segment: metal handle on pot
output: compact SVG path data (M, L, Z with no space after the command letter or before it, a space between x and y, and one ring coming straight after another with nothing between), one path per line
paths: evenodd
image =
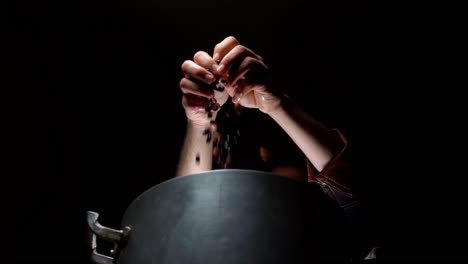
M130 227L127 226L122 229L124 230L118 230L110 228L103 226L97 221L99 214L95 212L89 211L87 213L87 223L89 228L91 232L89 239L89 244L91 252L91 261L97 264L111 264L116 263L117 259L120 249L124 246L127 241L128 235L130 231ZM114 243L114 248L111 252L111 256L104 255L97 252L97 238L98 238Z

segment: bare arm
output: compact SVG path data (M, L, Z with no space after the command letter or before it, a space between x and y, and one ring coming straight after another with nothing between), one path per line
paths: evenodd
M193 60L188 60L184 61L181 67L184 76L181 80L179 85L182 93L182 106L184 107L187 119L186 133L180 154L179 162L176 171L176 176L187 175L212 169L213 141L212 134L216 130L216 126L212 123L216 118L217 112L227 100L229 96L225 90L219 91L214 91L213 85L219 75L215 74L217 65L210 55L202 51L198 51L194 56ZM216 103L212 103L214 98ZM207 113L210 111L211 115Z
M178 165L176 172L176 176L181 176L199 172L211 170L212 166L212 141L207 141L206 129L211 129L209 123L205 125L200 125L188 120L186 133L183 145L181 150L180 157Z
M229 36L215 46L212 59L207 53L197 53L194 57L194 61L185 62L182 67L185 76L182 80L180 86L184 93L183 102L189 122L177 172L177 175L184 175L212 169L212 144L207 144L205 136L203 132L206 128L206 114L197 110L206 106L200 102L199 97L208 98L214 94L221 106L230 97L233 102L247 108L256 108L270 116L291 138L318 171L322 171L342 147L342 142L326 127L300 108L290 99L277 90L270 87L268 80L268 68L263 61L262 57L238 42L236 38ZM218 76L226 77L226 89L221 93L215 92L211 89L202 86L198 83L193 82L191 78L195 78L206 83L212 82L211 78L205 78L209 73L207 69L211 69ZM213 63L219 60L219 66Z
M290 98L286 96L279 90L272 87L269 81L269 71L262 58L250 49L240 44L238 40L234 37L230 36L225 39L216 46L214 52L214 57L221 59L217 71L221 74L228 74L227 90L233 102L248 108L256 108L270 116L291 138L295 143L303 152L317 170L320 171L328 164L343 145L341 141L326 127L304 111L299 108Z
M335 137L333 133L325 126L303 110L288 98L282 99L287 102L281 104L281 106L274 110L267 113L291 138L295 143L299 147L309 160L320 173L323 169L339 150L343 147L343 143Z

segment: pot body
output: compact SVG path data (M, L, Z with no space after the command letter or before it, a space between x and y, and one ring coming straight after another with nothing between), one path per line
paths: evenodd
M309 185L267 172L248 170L229 169L211 171L175 178L154 186L135 199L126 210L122 220L122 226L130 230L114 261L120 264L178 264L182 263L205 264L214 263L233 264L250 263L254 264L291 263L309 263L311 254L316 248L310 242L321 238L315 231L314 218L318 215L312 205Z

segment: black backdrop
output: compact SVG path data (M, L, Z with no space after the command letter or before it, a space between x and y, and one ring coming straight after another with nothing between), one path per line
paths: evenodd
M111 227L118 227L122 215L129 203L146 189L173 176L184 131L185 120L180 101L179 81L181 77L180 64L199 50L211 52L214 45L230 34L264 57L276 79L304 108L330 126L337 127L347 134L355 149L356 164L361 170L362 188L366 212L365 221L372 237L387 247L387 256L425 255L425 251L413 251L411 247L422 232L407 237L402 228L391 229L406 222L397 216L411 212L412 207L407 205L404 213L391 206L406 193L400 189L397 199L384 203L384 179L400 170L382 149L389 149L394 141L389 136L387 121L396 121L394 108L388 110L384 106L394 99L385 79L376 78L384 65L375 62L388 58L392 51L381 47L379 35L383 29L375 19L380 13L361 1L204 1L121 1L16 1L12 10L6 9L5 61L2 82L7 95L2 98L7 108L6 127L10 128L7 166L11 172L3 174L2 192L5 216L2 221L8 246L5 252L17 261L35 263L42 261L68 263L88 263L84 248L85 210L95 210L101 214L101 223Z

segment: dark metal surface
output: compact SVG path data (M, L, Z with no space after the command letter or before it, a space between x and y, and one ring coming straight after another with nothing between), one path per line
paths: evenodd
M217 170L213 171L175 178L153 187L135 199L127 209L122 221L122 226L129 226L132 230L127 246L121 250L118 263L123 264L145 264L154 263L163 264L198 263L203 264L216 263L231 264L252 263L258 264L265 263L307 263L311 251L315 250L310 242L315 233L311 230L310 197L308 185L290 179L266 172L247 170Z

